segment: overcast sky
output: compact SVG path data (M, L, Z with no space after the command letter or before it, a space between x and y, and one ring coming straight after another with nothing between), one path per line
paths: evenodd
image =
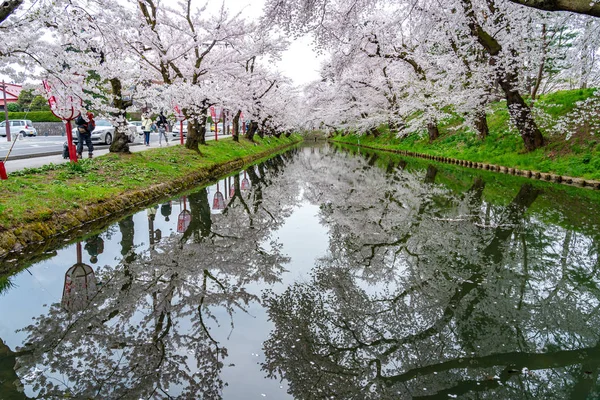
M301 85L319 78L318 71L320 63L325 57L317 57L311 48L310 44L311 40L308 36L293 42L289 50L284 53L281 61L277 64L277 68L294 81L295 85ZM223 0L226 8L233 12L242 12L244 17L251 19L256 19L260 17L264 4L264 0ZM208 3L210 10L218 11L222 3L220 0L216 0Z
M317 71L324 57L317 57L310 46L310 38L307 37L293 42L289 50L284 53L281 61L275 65L280 71L293 80L294 84L301 85L320 78ZM226 7L232 12L242 12L243 16L249 19L256 19L260 17L265 0L223 0ZM208 7L211 12L219 12L222 3L221 0L208 1ZM0 80L6 80L8 83L13 81L6 76L0 74ZM200 6L204 0L196 0Z

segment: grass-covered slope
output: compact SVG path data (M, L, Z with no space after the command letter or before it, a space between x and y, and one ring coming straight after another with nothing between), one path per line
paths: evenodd
M430 144L425 134L414 134L400 140L395 133L390 133L385 127L380 129L382 133L379 137L354 135L336 136L334 140L347 143L358 144L382 149L401 150L478 162L482 162L521 169L553 173L564 176L581 177L587 179L600 180L600 133L597 128L600 124L599 93L595 94L595 88L585 90L561 91L542 96L535 102L534 113L547 143L545 147L529 153L525 152L523 142L517 131L510 124L508 111L504 101L493 104L487 117L490 134L484 141L480 140L472 129L466 127L463 118L456 116L439 124L441 138Z
M80 225L125 209L129 209L183 189L197 181L215 179L220 174L231 172L232 168L241 168L245 165L303 140L298 134L287 138L255 138L256 143L241 139L239 143L229 139L208 142L207 146L200 146L201 155L182 146L172 146L128 154L109 154L92 159L86 159L74 164L70 163L57 165L52 164L39 168L25 170L9 174L9 179L0 182L0 257L6 254L6 250L46 239Z

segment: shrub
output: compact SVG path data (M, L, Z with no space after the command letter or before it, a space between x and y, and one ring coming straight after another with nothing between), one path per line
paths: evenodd
M50 111L33 111L31 112L9 112L8 119L27 119L33 122L60 122L61 120L53 115Z
M11 112L17 112L21 111L21 107L16 103L9 103L7 106L7 111L8 109L9 113Z

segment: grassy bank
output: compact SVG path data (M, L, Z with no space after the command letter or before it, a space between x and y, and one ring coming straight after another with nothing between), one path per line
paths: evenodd
M172 146L128 154L109 154L92 159L86 159L74 164L49 165L39 168L22 170L9 175L9 179L0 183L2 190L0 197L0 257L5 256L8 249L18 250L30 244L40 242L117 211L128 209L176 191L182 190L198 181L213 179L224 173L282 149L302 140L298 134L290 137L257 139L255 144L243 139L238 143L227 139L201 146L201 155L182 146Z
M335 141L353 144L358 144L385 150L406 150L419 153L498 165L525 170L531 170L587 179L600 180L600 133L597 128L600 123L600 111L593 112L591 117L582 118L575 108L576 103L593 98L594 90L562 91L540 97L534 106L534 113L547 142L546 146L533 152L525 152L523 142L515 129L511 127L505 101L493 104L487 116L490 133L486 140L480 140L472 129L465 127L464 120L459 115L439 123L441 137L431 144L423 133L410 135L402 140L385 127L378 129L381 133L378 137L353 135L335 136Z

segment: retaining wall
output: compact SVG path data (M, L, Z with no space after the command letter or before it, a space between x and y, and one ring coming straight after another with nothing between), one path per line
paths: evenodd
M501 173L524 177L532 179L541 180L562 184L593 189L600 190L600 181L590 180L585 179L559 175L530 170L525 170L486 163L469 161L418 153L402 150L382 149L369 146L359 145L357 147L369 148L374 150L391 152L412 157L427 159L434 161L458 165L469 168L481 169ZM345 142L339 142L344 144L355 145Z
M37 131L39 136L66 136L65 125L63 122L34 122L33 124Z

